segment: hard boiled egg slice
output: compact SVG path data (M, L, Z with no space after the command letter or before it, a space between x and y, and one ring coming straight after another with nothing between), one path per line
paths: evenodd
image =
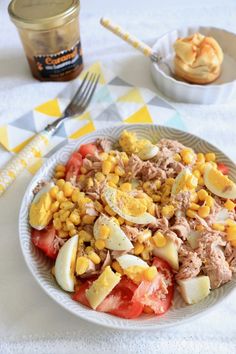
M154 145L150 142L145 145L139 150L138 151L137 155L138 155L140 159L145 161L146 160L153 158L158 153L159 149L156 145Z
M107 266L97 279L93 282L89 289L86 292L86 296L90 304L93 309L96 309L106 297L119 282L121 278L120 274L119 273L115 273L111 270L110 266Z
M107 217L106 215L101 215L96 221L93 228L94 238L96 239L100 238L101 228L103 225L107 226L109 230L109 234L107 239L105 240L106 248L113 250L129 251L134 247L126 235L120 227L111 217Z
M173 269L178 270L179 268L179 264L178 253L177 248L174 242L170 240L167 240L167 242L165 246L163 247L155 247L153 251L153 253L154 255L163 259L169 263Z
M204 182L207 188L214 194L220 197L228 199L235 199L236 197L236 184L228 178L228 176L223 175L218 169L214 168L211 164L207 164L207 165L204 171Z
M190 245L192 249L196 249L198 246L198 240L200 236L200 232L199 231L191 230L190 231L190 232L187 237L187 240Z
M210 294L210 280L208 276L198 276L198 277L187 279L182 280L178 280L177 282L179 286L178 289L182 296L184 300L187 304L196 304Z
M121 256L116 259L117 261L120 265L123 270L125 275L126 275L132 280L136 283L140 283L142 281L143 277L143 273L145 269L149 267L149 265L144 261L140 258L133 255L126 254Z
M172 192L171 190L172 195L176 195L181 192L191 190L191 188L189 188L189 183L187 182L191 182L191 186L193 186L197 187L198 183L198 181L196 177L192 174L189 168L184 168L177 176L172 186Z
M123 192L111 187L107 187L104 192L104 196L107 203L112 210L120 216L126 220L138 224L149 224L155 222L156 218L150 214L146 212L147 207L137 198L132 197L132 196L125 192Z
M45 228L49 223L52 217L52 215L50 209L52 201L52 199L49 193L49 192L54 185L55 184L51 182L46 185L35 195L30 207L29 216L29 222L32 227L38 230L41 230Z
M75 271L75 265L76 257L78 242L78 236L76 235L72 237L67 241L65 243L60 249L56 259L55 266L55 277L58 283L65 291L72 292L74 291L75 279L74 273Z

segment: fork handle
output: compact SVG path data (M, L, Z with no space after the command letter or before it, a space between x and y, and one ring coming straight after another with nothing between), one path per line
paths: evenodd
M19 153L18 155L12 158L8 164L4 166L4 167L0 172L0 195L4 193L4 192L14 181L19 174L31 163L33 158L41 156L43 151L48 144L52 133L45 130L36 135Z

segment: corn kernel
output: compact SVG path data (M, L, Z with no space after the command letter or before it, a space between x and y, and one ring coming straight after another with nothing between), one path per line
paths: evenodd
M56 212L59 208L60 203L57 201L56 201L52 203L51 206L50 210L52 213Z
M91 252L89 252L88 257L93 263L97 265L98 264L101 262L101 258L93 251Z
M229 226L236 225L235 221L231 219L227 219L225 223L227 223L225 224Z
M200 224L196 226L196 230L201 232L202 231L204 230L204 226Z
M77 230L75 228L70 230L69 231L69 236L71 237L77 234Z
M200 207L198 204L194 203L190 203L190 209L193 210L198 210Z
M138 242L136 242L134 246L134 254L136 255L140 255L142 253L144 249L144 245L142 243Z
M66 220L66 224L68 231L69 231L75 228L73 223L68 219Z
M57 195L59 191L59 187L57 186L53 186L55 187L52 187L49 193L50 193L50 195L53 199L57 199Z
M108 175L111 171L112 167L112 164L108 159L102 162L102 172L104 175Z
M96 200L94 203L94 206L95 210L99 212L100 213L104 212L103 211L103 207L101 203Z
M95 219L96 219L96 216L86 215L84 215L82 219L82 223L84 224L88 224L89 225L93 224Z
M87 270L89 266L89 261L87 257L81 256L82 257L78 257L76 261L76 269L75 267L76 273L77 275L81 275L85 273Z
M208 194L206 190L202 189L201 189L197 192L199 200L201 201L205 201L206 197L207 199Z
M170 218L174 215L175 209L173 205L167 205L163 207L162 206L161 212L163 217Z
M121 225L123 224L125 220L124 220L120 215L117 220L118 220L120 226Z
M62 228L62 224L60 219L58 218L54 218L53 221L53 225L56 230L60 230Z
M105 208L105 210L109 215L114 216L117 214L111 209L109 205L106 205Z
M158 190L161 188L161 181L160 180L156 180L155 183L155 189ZM171 185L171 187L173 183L172 182L173 179L172 178L168 178L169 182L168 184L167 182L167 185Z
M166 238L162 233L157 231L152 238L153 243L154 241L155 246L159 248L159 247L163 247L165 246L167 242Z
M109 155L107 160L110 161L112 165L116 164L117 162L117 158L116 157L111 155L111 153L110 151L110 155Z
M205 183L204 182L203 176L202 178L201 176L198 180L198 185L200 186L204 186Z
M90 246L87 246L85 249L85 251L88 255L89 253L94 251L94 248Z
M62 212L60 215L60 220L63 222L65 222L68 217L69 217L70 213L70 211L68 210L61 210Z
M82 183L86 180L86 176L82 174L78 177L78 181L81 183Z
M77 202L79 197L80 193L79 189L74 189L71 196L71 200L74 202Z
M144 250L141 254L142 259L146 261L149 260L150 256L149 251L145 249Z
M121 152L120 155L121 158L123 163L125 164L123 165L127 165L128 161L129 163L129 158L127 154L125 152Z
M225 230L225 226L222 224L217 223L213 223L212 226L213 229L219 231L224 231Z
M114 183L110 181L109 180L108 185L113 188L117 188L117 185Z
M80 168L80 172L83 174L86 174L88 172L86 168L83 166Z
M192 163L194 159L194 155L192 151L189 149L183 149L180 153L181 156L184 163L187 164L187 165Z
M64 165L60 164L58 164L55 169L57 171L55 172L62 171L60 172L65 172L66 168Z
M119 181L119 176L115 174L111 173L107 175L107 180L110 182L114 182L112 183L117 184Z
M236 225L232 225L228 226L226 231L227 233L227 240L229 241L236 240Z
M206 207L207 206L211 208L213 207L214 203L214 198L208 195L205 200Z
M132 190L132 185L131 184L127 182L128 183L122 183L120 186L120 190L124 192L128 192Z
M56 184L59 188L60 189L62 190L65 183L65 180L64 179L60 179L58 180L57 180Z
M181 160L181 158L180 154L176 153L175 155L174 153L173 159L178 162L182 161Z
M150 281L150 282L154 280L154 279L157 275L157 268L155 266L151 266L151 267L145 269L143 273L144 278L148 281Z
M172 186L175 181L175 179L173 178L167 178L165 182L166 184Z
M164 185L162 189L162 196L165 197L169 196L171 192L171 186L167 185Z
M196 212L190 209L187 209L186 214L187 217L191 218L195 218L196 214Z
M229 210L230 211L234 211L235 207L236 206L234 202L229 199L227 199L227 200L224 204L225 208Z
M155 202L160 202L161 200L161 196L157 194L152 194L151 197L154 203Z
M65 176L65 172L61 171L57 171L59 172L56 172L54 176L55 176L56 179L60 179L64 177Z
M69 201L64 201L66 202L62 202L60 205L60 208L66 210L72 209L74 207L74 203L73 203Z
M197 169L193 171L193 174L198 180L201 176L201 172Z
M155 216L156 214L156 206L153 202L148 208L148 212L152 215Z
M114 171L117 176L123 177L125 174L125 170L119 166L118 165L115 167L115 171Z
M216 159L216 157L215 153L209 152L211 153L206 153L205 156L205 160L208 162L212 161L213 163Z
M105 175L101 172L96 172L95 175L95 179L99 182L101 182L105 180Z
M210 211L210 207L208 206L201 206L198 211L198 215L203 218L205 218L209 215Z
M102 161L109 159L108 158L108 153L105 152L101 152L99 155L99 157L101 160Z
M79 239L83 239L86 243L87 242L91 241L92 237L92 235L88 232L84 230L80 230L78 233L78 235Z
M66 199L62 190L60 190L57 194L57 201L60 202L64 202Z
M95 247L99 250L100 250L104 249L106 245L104 240L100 239L97 239L95 242Z
M186 183L186 187L190 189L195 189L197 187L198 183L198 179L194 176L190 175L192 176L188 176Z
M68 231L63 230L59 230L58 232L58 236L61 238L67 238L68 236Z
M99 229L99 238L102 239L106 239L108 238L110 234L110 230L108 226L104 224L100 226Z
M113 261L112 264L112 268L117 272L121 274L123 274L123 270L118 262L119 261Z
M197 192L193 192L192 194L191 192L190 200L195 203L196 203L200 200L199 199Z
M199 153L197 154L197 158L196 162L200 164L204 163L205 161L205 157L203 153Z
M200 175L203 175L206 167L207 166L206 163L202 163L204 164L199 164L198 168L200 173L202 174Z
M93 187L94 185L93 179L90 177L89 177L86 182L86 187L89 188Z
M75 212L72 212L70 216L69 217L70 221L75 225L79 225L81 221L80 216L80 215Z

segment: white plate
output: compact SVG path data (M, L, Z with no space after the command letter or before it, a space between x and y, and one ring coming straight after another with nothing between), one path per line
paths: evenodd
M221 301L232 291L236 284L236 278L218 289L212 291L210 295L201 302L195 305L187 306L176 291L174 300L174 304L171 308L165 315L160 317L149 315L143 315L139 318L134 320L127 320L103 313L94 311L72 300L69 294L63 291L56 283L50 271L53 263L37 248L32 244L30 234L30 227L28 223L28 210L33 197L33 190L39 181L46 180L50 180L53 175L54 167L60 163L64 164L68 159L71 153L82 144L92 142L98 138L105 137L115 142L124 129L135 131L140 136L151 140L155 142L162 138L175 139L186 145L195 149L200 152L215 151L218 160L226 164L230 169L230 176L236 181L236 172L234 163L219 150L215 147L203 140L190 134L171 128L152 125L146 125L137 124L133 125L122 125L97 131L65 146L50 158L46 162L33 178L26 191L21 206L19 217L19 228L20 240L22 251L28 267L36 280L51 298L70 312L79 317L97 324L111 328L130 330L157 330L164 327L173 326L193 319L211 309Z
M236 97L236 35L228 31L222 29L211 27L204 27L195 27L183 28L172 31L160 37L154 45L153 47L153 51L158 53L171 68L174 73L173 62L175 54L173 46L177 38L189 36L197 32L207 36L211 36L218 41L224 53L224 59L222 65L222 72L219 78L211 84L203 85L192 84L175 79L170 73L167 66L163 64L151 63L151 71L154 82L160 91L168 97L177 102L182 102L204 104L212 104L227 103Z

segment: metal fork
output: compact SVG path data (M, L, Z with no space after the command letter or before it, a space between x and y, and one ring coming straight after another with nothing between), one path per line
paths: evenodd
M53 134L58 130L62 123L71 118L77 117L77 116L82 114L87 108L93 96L97 86L99 79L100 75L93 74L87 72L82 82L73 97L69 104L68 104L61 117L51 124L50 124L42 131L34 136L32 140L21 150L19 154L10 160L10 161L3 169L0 173L0 196L9 187L20 173L31 163L33 158L41 156L42 153L46 145L48 145L50 139Z

